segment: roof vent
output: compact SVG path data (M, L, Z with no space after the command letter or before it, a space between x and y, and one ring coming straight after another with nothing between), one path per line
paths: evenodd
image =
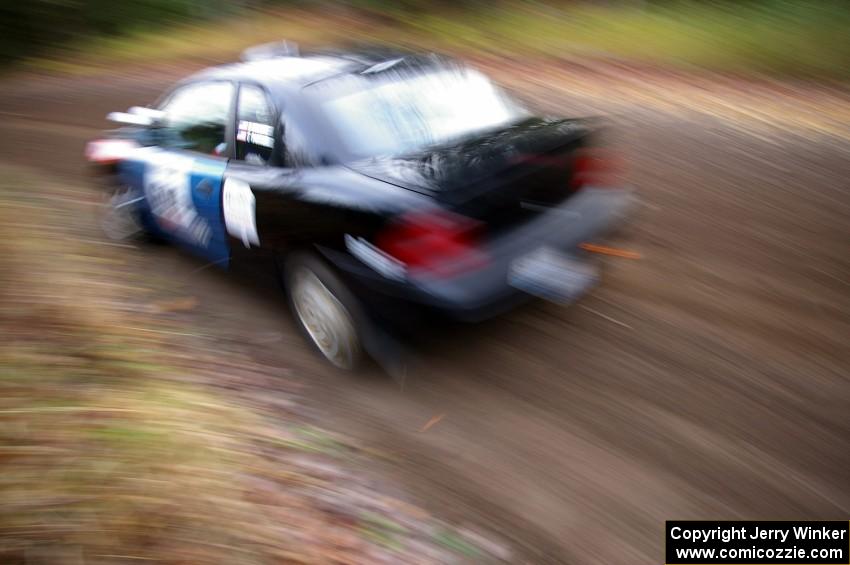
M243 51L241 55L241 60L247 62L271 59L277 57L295 57L299 56L299 49L297 44L293 42L285 40L273 42L250 47Z

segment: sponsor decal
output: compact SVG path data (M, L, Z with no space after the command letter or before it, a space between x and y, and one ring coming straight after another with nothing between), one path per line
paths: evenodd
M202 247L208 247L211 236L211 230L205 219L199 215L192 201L190 180L193 163L193 159L178 155L171 155L166 153L151 158L147 163L144 179L144 191L152 213L158 223L167 231L176 232Z
M255 198L248 184L236 179L226 178L223 185L223 210L226 229L229 234L236 238L241 240L246 248L252 245L259 246L260 242L257 231L256 220Z

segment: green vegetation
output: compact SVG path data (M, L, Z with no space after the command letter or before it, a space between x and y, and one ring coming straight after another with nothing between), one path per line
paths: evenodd
M803 2L762 0L750 2L658 2L650 4L628 3L608 3L596 5L571 4L560 8L539 6L505 7L457 17L437 13L407 19L408 25L449 45L469 46L477 49L505 54L517 53L529 55L610 57L656 63L693 65L726 71L756 71L791 74L844 75L850 71L850 4L838 1Z
M106 0L29 0L20 2L5 2L0 12L0 60L14 60L93 36L116 36L137 30L160 28L176 22L198 21L213 17L226 16L235 9L236 4L221 1L183 0L140 0L121 2Z
M678 0L587 2L520 2L436 4L411 0L400 4L365 0L344 3L330 11L327 4L264 2L245 4L218 3L211 5L190 0L172 1L154 0L144 4L152 12L144 12L141 3L116 3L97 20L65 27L76 32L47 35L59 16L43 18L31 7L49 3L44 0L24 4L5 17L10 24L20 17L29 24L22 29L38 28L44 37L22 43L14 29L5 36L2 54L7 60L37 55L39 66L80 69L96 63L187 57L232 58L245 46L284 37L310 45L355 41L381 41L472 54L476 53L564 58L599 57L668 65L692 65L721 71L774 73L788 75L846 77L850 69L850 4L842 0L816 0L808 3L789 0L708 1ZM41 56L32 46L42 45ZM93 2L80 0L81 7Z

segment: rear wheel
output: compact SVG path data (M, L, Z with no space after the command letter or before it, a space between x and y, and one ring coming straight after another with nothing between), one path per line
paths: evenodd
M363 321L359 306L353 296L327 265L314 255L298 252L288 258L285 265L286 287L291 310L301 331L324 358L339 369L352 370L358 367L363 361L361 330Z

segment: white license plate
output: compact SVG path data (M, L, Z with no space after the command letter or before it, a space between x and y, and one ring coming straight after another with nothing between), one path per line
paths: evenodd
M564 253L551 248L544 247L513 261L509 269L508 284L529 294L560 303L571 303L596 284L598 277L598 269L592 265L575 259Z

